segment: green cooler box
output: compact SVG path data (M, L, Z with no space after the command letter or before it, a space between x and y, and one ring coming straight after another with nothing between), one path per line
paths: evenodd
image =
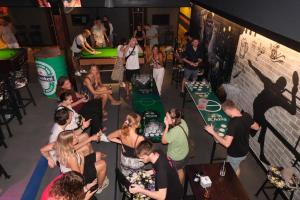
M62 76L67 76L67 66L66 61L64 55L49 56L47 57L44 55L40 57L37 54L35 57L35 61L37 69L38 74L38 78L41 85L42 86L43 94L50 98L57 98L56 93L56 87L58 79Z

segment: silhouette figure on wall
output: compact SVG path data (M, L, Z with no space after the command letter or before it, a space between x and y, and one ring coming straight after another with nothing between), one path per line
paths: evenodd
M293 74L293 87L291 92L292 96L292 100L290 101L283 96L287 82L285 78L281 76L277 79L275 83L274 83L268 78L261 73L257 68L253 66L250 60L248 60L248 63L251 68L256 74L263 83L264 84L264 88L257 96L254 100L253 105L253 118L261 127L260 135L259 136L258 141L260 144L260 155L259 157L261 161L268 165L270 165L269 161L266 158L264 154L264 150L265 136L267 128L267 122L265 117L265 113L271 108L276 106L280 106L294 116L296 113L296 95L298 91L298 87L299 81L298 73L295 71Z

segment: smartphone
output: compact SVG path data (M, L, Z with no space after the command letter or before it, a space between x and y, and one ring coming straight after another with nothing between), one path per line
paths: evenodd
M92 192L98 189L98 184L96 184L89 189L91 192Z

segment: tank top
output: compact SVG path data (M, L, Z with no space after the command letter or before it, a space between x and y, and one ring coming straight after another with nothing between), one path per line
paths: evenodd
M83 84L82 89L82 93L85 93L87 96L88 94L88 96L90 100L94 98L94 96L91 91L87 88L88 87ZM95 83L93 83L92 86L95 90L97 86L97 84ZM85 77L90 80L91 84L92 82L92 81L89 77Z
M67 167L61 163L60 164L60 170L62 173L66 173L70 171L72 171L72 169ZM77 159L78 164L80 165L82 161L80 155L76 153L75 154L75 155Z

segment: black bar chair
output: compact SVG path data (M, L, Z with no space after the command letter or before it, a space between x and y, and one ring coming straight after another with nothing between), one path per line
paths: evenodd
M0 178L3 174L5 179L9 179L11 177L6 171L0 163Z
M296 191L300 189L300 185L297 187L293 189L285 187L281 188L280 188L272 183L271 182L267 175L267 177L266 179L256 193L255 196L257 196L262 192L268 200L270 200L271 199L266 192L265 189L273 189L274 191L274 195L272 199L275 200L277 199L278 195L279 195L286 198L286 195L289 194L288 200L292 200ZM296 156L295 154L295 159L293 159L291 163L294 168L299 172L300 172L300 163L299 154L297 154ZM296 149L300 142L300 137L299 137L294 148Z
M33 103L34 106L36 106L36 103L33 96L31 91L29 87L28 80L28 74L27 72L28 70L24 68L29 66L25 65L24 65L22 69L18 71L15 71L12 76L12 82L14 90L15 95L17 100L18 107L21 109L22 109L24 115L26 115L26 111L25 109L29 104ZM21 90L23 89L26 90L28 95L26 96L28 97L23 97L21 94Z
M0 125L4 125L8 131L9 137L12 137L13 135L9 126L9 123L16 117L20 125L21 123L22 125L22 116L19 109L14 96L13 90L9 81L1 81L0 84Z

